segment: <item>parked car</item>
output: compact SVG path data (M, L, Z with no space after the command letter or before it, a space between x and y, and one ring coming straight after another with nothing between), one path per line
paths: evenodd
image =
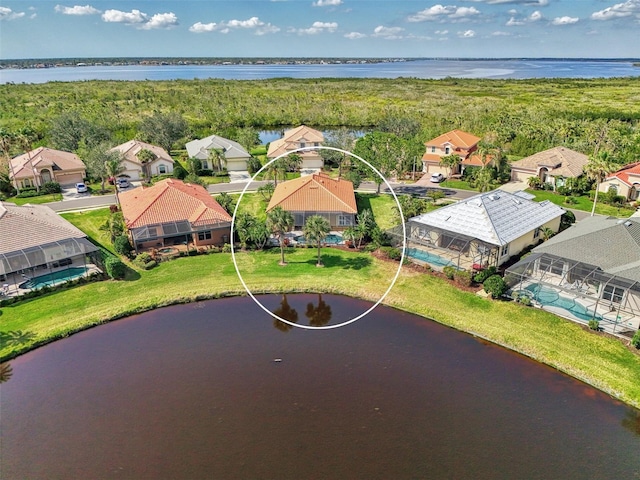
M85 183L77 183L76 186L76 190L78 194L88 192L88 189Z
M124 178L118 178L116 181L117 188L120 190L125 189L131 186L131 184L128 179Z
M444 177L442 173L436 173L431 175L430 181L433 183L439 183L443 181L444 181Z

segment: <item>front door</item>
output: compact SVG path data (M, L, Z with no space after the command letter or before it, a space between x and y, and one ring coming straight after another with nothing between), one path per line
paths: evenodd
M46 169L41 171L41 176L43 184L44 183L48 183L52 181L52 179L51 172L48 170Z

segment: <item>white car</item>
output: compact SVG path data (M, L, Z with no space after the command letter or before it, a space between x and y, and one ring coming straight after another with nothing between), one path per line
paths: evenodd
M116 181L116 185L119 191L120 190L125 189L131 186L131 184L128 179L124 178L118 178Z
M443 181L444 181L444 177L442 173L436 173L431 175L430 181L433 183L439 183Z
M88 192L88 188L87 188L86 184L82 183L77 183L76 186L76 190L78 194Z

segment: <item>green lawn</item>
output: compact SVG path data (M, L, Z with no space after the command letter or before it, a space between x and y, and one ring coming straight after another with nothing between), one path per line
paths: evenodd
M622 343L588 331L575 324L538 309L518 305L512 302L491 301L453 287L443 279L405 269L384 303L423 316L503 345L583 380L636 407L640 407L640 356L629 351ZM136 281L105 281L75 287L1 309L2 331L22 331L23 343L4 346L0 354L5 360L38 345L99 323L169 304L243 293L229 254L219 254L182 258L163 263L153 270L140 272ZM315 268L315 249L290 249L285 267L278 266L279 250L267 252L237 253L238 264L247 285L254 293L314 291L340 293L375 301L384 293L396 270L398 264L380 261L368 254L323 248L324 268Z
M113 245L110 240L109 231L99 228L106 223L111 213L107 207L101 209L89 210L80 212L66 213L61 213L61 216L86 233L89 238L96 244L101 246L114 253Z
M263 196L257 193L245 193L239 206L238 213L247 212L261 220L266 222L266 210L268 203ZM236 204L240 198L240 194L230 194Z
M478 191L478 189L474 187L471 187L468 181L460 180L450 179L440 183L441 187L456 189L475 191Z
M43 195L34 197L23 198L13 197L7 199L6 201L13 203L17 205L34 204L41 204L53 202L62 200L62 194L47 194Z
M575 196L577 203L573 204L565 203L566 196L555 193L551 191L526 189L527 191L535 196L535 200L540 202L541 201L548 200L553 203L562 207L591 212L594 203L586 196ZM602 215L620 217L628 217L633 214L635 210L628 208L611 206L599 201L596 205L596 213Z
M389 194L359 193L356 196L358 211L361 212L365 209L369 209L372 211L375 221L382 230L386 230L400 224L396 212L396 203L394 197Z
M200 176L199 178L207 185L225 183L229 183L230 181L230 177L228 176Z

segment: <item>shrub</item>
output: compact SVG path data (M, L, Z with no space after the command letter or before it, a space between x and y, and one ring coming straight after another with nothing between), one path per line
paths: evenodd
M637 330L632 338L631 343L631 344L637 348L638 349L640 349L640 330L638 330L638 332Z
M225 243L222 248L222 252L225 253L231 253L231 245L227 243Z
M577 198L573 196L569 196L565 198L564 202L567 204L577 204L578 202Z
M110 278L115 279L121 279L125 277L126 267L124 263L119 259L113 255L109 255L104 262L105 269Z
M523 295L519 295L516 299L516 302L526 306L531 306L531 300L529 296L527 295L521 294Z
M479 284L483 284L486 279L493 275L495 275L497 270L495 266L491 266L487 268L478 272L473 278L474 282L478 283Z
M130 243L127 235L120 235L115 238L114 243L114 248L117 253L121 255L129 256L132 250L132 247Z
M172 172L173 177L177 179L184 180L188 173L182 165L176 162L174 165L173 174Z
M60 184L56 182L45 182L41 187L41 192L44 194L52 194L61 193L62 191Z
M483 282L483 286L485 291L489 294L495 299L502 297L506 292L508 288L504 280L501 276L496 274L489 277Z
M249 174L253 175L259 171L262 166L261 161L257 158L252 156L252 157L248 159L247 164L247 169L249 173Z
M30 189L28 190L23 190L15 197L20 198L28 198L35 197L40 195L41 194L34 189Z
M400 260L402 256L402 252L398 248L389 246L382 246L384 247L380 247L380 251L389 259L398 261Z
M443 272L445 275L449 280L453 280L455 276L456 272L456 268L452 266L446 266L443 268Z
M456 284L460 285L461 286L467 287L471 286L472 282L471 273L465 270L459 270L454 273L455 277L454 279Z
M591 319L588 321L588 325L589 329L596 331L599 331L600 327L599 326L599 321L595 319Z

